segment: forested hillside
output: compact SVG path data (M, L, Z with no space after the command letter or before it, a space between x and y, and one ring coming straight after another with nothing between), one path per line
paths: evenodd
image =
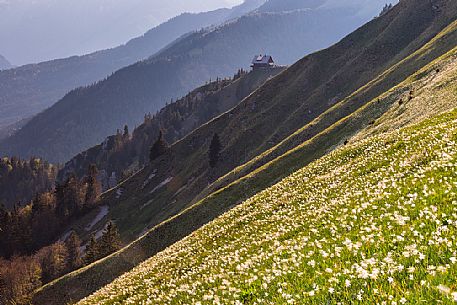
M441 11L440 15L427 3L418 2L421 6L411 0L401 4L382 18L377 19L350 35L333 47L306 57L267 83L234 108L197 129L180 141L172 145L168 153L120 186L124 196L118 196L116 192L107 195L106 201L114 207L110 212L111 218L117 219L122 235L131 240L143 232L145 227L152 227L204 197L229 185L241 177L248 175L265 164L320 133L366 104L373 98L404 80L416 71L453 48L454 30L450 31L434 42L431 51L427 48L420 49L456 17L452 13ZM344 139L336 137L326 141L319 147L306 154L308 160L320 156ZM216 133L221 143L219 159L215 167L209 164L208 155L210 143ZM414 34L405 24L414 25ZM409 10L416 10L416 14L409 16ZM385 69L388 73L376 79ZM140 209L132 209L133 205ZM286 167L283 171L291 170Z
M36 194L49 191L54 187L54 183L58 172L58 168L52 165L47 162L37 158L32 158L26 161L15 158L5 158L0 159L0 204L2 204L8 209L12 209L14 205L21 206L29 203Z
M39 190L24 206L15 205L11 210L0 205L0 304L29 304L34 291L41 286L64 274L91 263L120 249L122 245L118 232L114 223L109 223L89 238L81 239L74 230L68 227L68 223L91 214L97 208L101 191L101 186L97 179L98 173L96 167L91 166L81 180L72 175L66 181L51 188ZM7 179L2 175L0 190L21 193L21 186L27 186L31 188L26 190L30 192L39 185L40 181L29 181L26 175L32 169L35 173L42 168L38 159L31 160L30 164L13 158L11 161L4 159L1 164L1 170L8 166L12 173ZM93 223L87 230L92 229Z
M247 199L340 146L350 146L336 153L345 156L351 148L377 156L378 137L354 144L351 138L359 132L378 134L391 126L403 126L455 107L455 60L457 3L450 0L442 0L431 3L420 0L403 0L395 7L350 35L334 46L306 57L295 64L257 90L236 107L202 126L175 144L143 170L103 197L102 201L110 204L109 218L115 219L121 234L126 240L133 240L144 233L144 226L152 228L148 233L118 253L89 267L62 278L39 291L36 297L37 304L45 304L48 299L79 299L100 288L139 263L183 239L176 249L191 239L200 235L193 232ZM405 151L423 151L421 143L432 142L441 147L454 143L442 138L434 140L435 130L443 130L452 133L455 113L417 126L419 133L405 148L401 140L414 133L414 128L405 130L400 137L394 132L385 145L386 158L372 159L375 163L390 157L404 165ZM105 291L116 299L143 298L142 281L135 281L137 273L133 273L134 280L125 277L126 289L135 293L126 295L112 287L103 291L88 302L111 302L105 298ZM150 266L162 266L164 273L141 273L153 281L166 279L174 270L170 262L154 265L159 253ZM302 198L292 179L281 184L288 189L280 195L288 197L289 205L295 198ZM248 233L240 237L225 231L214 238L225 244L231 244L230 239L255 238L259 235ZM356 158L353 163L370 174L385 166L382 162L377 165ZM200 262L199 255L193 256L192 248L183 251L197 260L181 260L173 245L166 254L171 254L175 263ZM325 170L322 180L314 174L308 177L320 185L322 181L331 188L339 183ZM247 296L254 295L254 299L241 299L242 293L230 293L228 297L239 298L239 302L259 300L255 293L260 287L243 287ZM184 292L170 295L169 301L184 302L188 295ZM314 215L300 214L284 221L294 224L294 219L312 219ZM350 182L355 181L348 170L334 169ZM234 227L238 228L244 217L236 215L228 221L236 220ZM389 147L399 141L400 145L392 147L398 151L398 155L389 155ZM358 149L364 142L374 146L373 150ZM279 211L298 211L280 203ZM196 252L213 253L209 244ZM349 163L343 158L331 159L330 164L341 159L345 167ZM147 295L153 295L161 299L160 292L148 291ZM420 159L418 165L427 167L430 158L424 163ZM197 294L198 299L204 301L212 300ZM258 204L252 209L263 213ZM373 175L377 179L384 179L384 175ZM314 192L314 196L321 196L323 192ZM348 190L345 194L359 194ZM310 190L321 190L311 185ZM245 211L245 206L234 211ZM184 270L201 270L190 267ZM63 287L73 287L67 292ZM261 249L254 244L254 251ZM260 228L253 223L252 228ZM231 274L226 272L213 274Z
M81 177L85 174L86 170L91 164L95 164L99 170L105 173L101 178L105 189L110 187L109 179L115 177L116 181L125 179L146 165L150 162L150 151L160 132L164 133L162 138L170 145L179 140L198 127L232 108L266 81L286 69L281 67L247 72L241 69L231 78L214 81L202 87L196 89L181 99L168 105L153 115L146 115L143 124L138 127L130 134L127 128L108 138L101 144L79 154L67 163L59 174L61 180L69 174L74 173Z
M107 136L126 124L131 127L140 124L145 113L158 111L170 99L179 97L208 80L231 75L235 69L248 66L254 54L267 52L273 55L277 63L284 64L291 63L309 52L328 46L367 20L371 18L359 13L358 8L340 8L334 9L323 9L251 14L218 27L204 30L181 39L165 50L147 60L118 71L106 80L91 86L74 90L52 107L34 118L12 137L2 142L0 146L0 153L23 156L38 155L52 162L61 162L67 160L81 151L101 142ZM320 35L314 35L318 30Z

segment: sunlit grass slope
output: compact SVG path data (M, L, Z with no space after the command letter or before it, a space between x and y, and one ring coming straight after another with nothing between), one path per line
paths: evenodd
M171 245L248 198L272 185L342 144L347 140L351 143L364 138L398 128L428 118L457 107L457 48L450 49L441 45L455 45L455 35L446 36L448 32L454 33L457 26L454 22L448 29L417 53L420 54L445 54L433 60L424 55L418 56L416 60L426 62L425 66L405 79L404 81L374 98L364 106L344 117L309 140L304 140L294 148L256 169L246 170L244 166L233 171L234 177L228 176L228 181L235 180L178 215L155 227L144 236L116 254L76 272L68 275L46 286L37 293L34 300L36 304L48 304L52 301L61 300L58 304L65 304L71 301L77 301L102 287L147 259ZM308 129L324 120L328 114L325 113L314 122L303 127L296 134L306 134ZM335 105L335 113L349 103L345 100ZM364 87L358 91L369 90ZM349 140L356 134L355 140ZM251 161L246 167L251 167Z
M438 301L452 305L456 296L457 264L457 110L401 130L369 138L335 151L286 178L274 186L258 194L121 277L80 304L266 304L396 304L434 304Z

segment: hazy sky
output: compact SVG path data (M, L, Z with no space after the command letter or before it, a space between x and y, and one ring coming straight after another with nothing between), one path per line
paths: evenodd
M223 7L229 7L239 4L244 0L0 0L0 53L15 65L18 65L91 52L97 50L119 45L134 37L141 35L149 29L166 20L183 12L198 12L211 10Z

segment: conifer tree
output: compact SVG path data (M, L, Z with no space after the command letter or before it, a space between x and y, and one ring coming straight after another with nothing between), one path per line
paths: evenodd
M72 173L68 178L64 185L60 185L56 186L55 193L56 195L57 213L63 220L71 217L80 212L83 205L84 195L79 181L75 174Z
M96 261L96 260L100 258L100 252L99 245L96 238L94 232L91 236L89 241L87 245L86 244L85 255L84 260L85 264L89 264Z
M70 272L77 269L82 266L81 252L80 250L81 242L77 234L73 231L72 231L70 235L66 241L65 240L65 245L68 253L66 265L68 271Z
M7 246L10 241L9 240L9 215L8 211L5 206L1 203L0 204L0 257L4 257L7 256Z
M91 165L90 165L87 177L85 178L87 186L85 198L85 206L89 208L93 207L96 203L101 193L101 185L97 178L98 174L98 170L95 164Z
M215 133L213 137L210 145L208 154L209 158L209 164L211 168L214 168L220 160L220 154L222 147L219 137L217 133Z
M119 250L121 247L121 241L119 233L117 228L113 221L109 221L106 227L100 240L99 246L101 258Z
M151 163L153 161L162 155L165 154L168 149L168 145L166 141L163 138L163 133L161 129L157 140L152 147L150 151L150 159Z

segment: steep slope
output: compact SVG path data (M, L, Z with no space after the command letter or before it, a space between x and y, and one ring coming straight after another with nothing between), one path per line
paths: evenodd
M258 8L266 2L268 0L245 0L242 4L236 7L232 8L232 11L227 20L233 19L243 15L249 12L252 12Z
M249 95L266 81L286 69L280 66L270 69L252 71L247 73L240 71L233 78L215 81L194 90L181 99L165 107L153 116L145 115L145 122L133 131L131 136L119 134L109 137L101 144L79 154L68 162L60 172L60 181L70 173L74 173L81 177L85 175L90 165L94 164L104 173L101 177L104 185L109 188L108 177L114 177L122 179L141 169L149 162L149 151L156 140L161 130L166 141L171 144L182 138L193 130L217 116L236 106L239 102Z
M427 46L393 66L409 48L417 47L416 43L426 43L425 37L441 29L446 19L443 15L427 20L422 32L410 37L410 42L401 44L391 40L406 36L405 24L415 24L415 28L425 20L419 13L409 18L408 11L419 9L415 2L405 2L389 14L367 25L330 49L308 56L260 88L235 108L196 130L173 146L169 154L122 184L123 197L116 194L107 194L106 199L113 207L109 216L116 220L124 238L130 241L143 232L145 227L150 228L194 203L244 177L293 148L312 138L355 111L383 92L402 81L429 62L447 52L455 46L456 31L454 25L431 42L432 47ZM209 143L214 133L218 133L222 143L221 161L214 169L209 166L207 154ZM343 135L332 138L324 138L318 150L315 146L300 158L311 161L344 140ZM292 162L277 170L284 175L303 166ZM424 3L424 13L435 15L430 5ZM377 74L387 67L393 68L377 80ZM252 194L258 187L251 190L244 189L238 194ZM394 46L389 51L379 48L380 44ZM274 181L265 180L263 188ZM354 126L359 129L364 126L357 122ZM386 53L399 55L386 57ZM363 41L354 37L366 37ZM363 90L354 92L364 85ZM218 177L222 177L210 185ZM370 77L375 79L372 83Z
M172 19L150 30L142 36L131 40L124 45L111 49L97 52L83 56L78 56L19 67L10 71L4 71L0 73L0 127L34 115L52 105L65 95L69 91L77 87L91 84L104 78L115 71L121 68L147 58L165 47L184 34L215 24L219 24L231 16L238 17L244 14L249 7L243 6L232 9L222 9L205 13L193 14L186 13Z
M4 70L9 69L13 67L7 59L1 55L0 56L0 70Z
M26 119L23 119L12 124L1 127L0 128L0 141L7 138L11 136L18 130L24 126L30 119L30 118Z
M215 302L223 304L335 304L339 302L354 304L381 304L385 302L403 304L436 303L455 304L455 281L457 277L456 255L457 193L457 110L414 126L368 139L338 150L300 170L276 185L260 193L167 249L78 304L211 304Z
M49 285L39 292L36 298L40 305L56 297L67 300L78 299L105 284L147 258L164 249L256 193L270 186L280 179L320 157L374 122L390 108L399 105L397 97L402 94L409 94L411 84L420 87L429 82L424 80L435 75L439 70L441 82L427 89L421 90L423 98L416 96L425 110L435 95L447 98L441 107L430 108L429 115L455 107L455 64L457 22L453 22L441 32L445 24L454 20L457 10L454 2L433 3L447 9L436 15L436 19L427 19L425 30L416 37L409 37L413 42L408 48L410 55L393 65L384 72L338 103L304 127L272 149L247 164L247 170L244 165L229 174L228 184L209 187L215 191L187 209L183 210L189 202L202 188L194 181L206 181L207 177L195 175L200 169L190 174L191 180L175 175L177 167L184 163L188 170L200 166L204 161L206 149L201 149L179 163L180 157L174 156L172 171L166 158L162 159L122 184L114 193L106 195L105 199L112 204L113 209L108 217L116 220L122 229L124 238L135 235L146 224L160 224L143 237L113 256ZM400 33L406 24L418 24L412 20L424 20L422 16L409 13L424 5L422 12L437 12L423 1L404 1L387 15L374 21L348 37L349 42L357 34L366 39L365 43L370 44L374 40L381 44L387 43L369 31L375 29L391 38L397 35L386 35L390 30ZM188 147L191 143L199 146L198 137L202 142L223 126L227 126L226 116L236 120L234 113L237 108L246 109L246 103L280 80L281 88L294 79L290 71L301 66L297 64L266 84L236 108L207 124L176 144L173 149L175 154L179 146ZM342 109L352 110L341 118L337 115ZM318 130L311 129L317 122L325 123ZM303 60L308 65L318 53ZM440 32L433 40L428 39L436 31ZM413 45L417 48L422 43L422 48L412 53ZM279 153L284 148L286 153L275 156L274 151ZM283 106L287 107L288 100L282 98ZM175 213L181 214L160 223ZM276 126L280 123L278 115L274 120ZM64 287L73 289L62 294ZM410 121L418 112L412 111ZM327 114L332 114L329 119L323 120ZM398 87L384 94L398 83ZM422 70L409 78L416 70ZM274 121L263 114L269 122ZM394 20L405 24L395 24ZM373 52L368 48L363 49L368 52ZM436 62L426 65L436 58ZM155 176L148 180L152 172ZM250 132L251 141L255 139ZM358 72L361 67L354 67ZM145 181L149 183L142 187Z
M380 98L380 103L389 105L394 112L399 108L407 109L409 119L405 121L413 122L427 116L432 116L437 113L457 106L456 76L457 72L457 49L455 49L436 62L431 64L416 74L399 86L388 92ZM231 206L230 201L233 197L227 196L227 192L232 192L236 186L231 186L230 188L212 196L176 218L162 224L156 228L148 235L116 255L101 262L87 270L83 270L81 274L74 274L76 280L81 280L90 273L92 277L95 272L105 272L100 277L106 276L119 268L133 257L138 258L138 253L160 249L164 244L164 239L177 235L185 234L182 228L187 226L194 227L208 219L213 213L217 213ZM300 156L304 153L304 149L300 151L292 151L285 156L276 160L260 171L256 172L255 176L244 180L245 188L239 192L239 196L247 188L256 187L253 181L266 178L265 174L274 177L279 171L278 169L300 160ZM410 102L398 105L398 92L408 92L412 85L418 93ZM406 150L409 154L403 153L398 154L404 158L415 155L413 151L402 146L402 140L399 145L389 141L381 141ZM57 286L64 285L72 286L75 282L71 277L62 279ZM376 165L370 166L364 164L363 168L366 173L370 173L377 169ZM443 121L455 120L457 113L453 112L452 116L445 116L438 120ZM373 155L377 155L377 150L362 149L360 152L366 151ZM404 140L408 138L394 133L395 139ZM438 108L426 108L434 103L438 103L442 106ZM351 168L353 164L346 164L344 157L340 163ZM383 159L381 155L379 160L384 160L386 167L390 164L389 160ZM335 153L335 160L340 160L341 153ZM380 145L378 140L369 140L374 145ZM325 171L325 177L329 178L334 177ZM414 111L417 107L424 110L423 112ZM354 117L363 117L363 114L354 114ZM430 139L424 139L420 135L418 138L426 142ZM414 159L422 164L421 158ZM300 184L308 187L309 182ZM379 104L376 98L372 104ZM291 155L295 155L294 160L290 160ZM441 69L437 76L436 69ZM289 158L288 164L283 161ZM311 191L314 185L309 185ZM345 188L340 193L345 194ZM310 145L305 142L303 146ZM423 150L420 154L426 154ZM346 194L354 194L353 191ZM432 134L427 131L428 136ZM218 236L225 236L225 233ZM456 132L447 130L446 132ZM71 281L65 284L67 280ZM377 177L376 173L372 174ZM253 208L257 210L263 209Z
M247 66L253 54L269 52L273 55L278 63L285 64L293 62L307 53L327 46L372 17L360 16L356 8L349 8L305 10L248 15L219 27L198 32L181 39L159 54L145 61L120 70L106 80L89 87L78 89L71 92L55 105L37 116L12 137L1 143L0 152L4 154L13 154L22 156L39 155L53 162L62 162L81 151L100 142L108 135L114 133L116 129L125 124L132 126L139 123L144 113L156 111L172 98L177 98L211 78L228 76L237 68ZM320 35L314 35L319 29Z

